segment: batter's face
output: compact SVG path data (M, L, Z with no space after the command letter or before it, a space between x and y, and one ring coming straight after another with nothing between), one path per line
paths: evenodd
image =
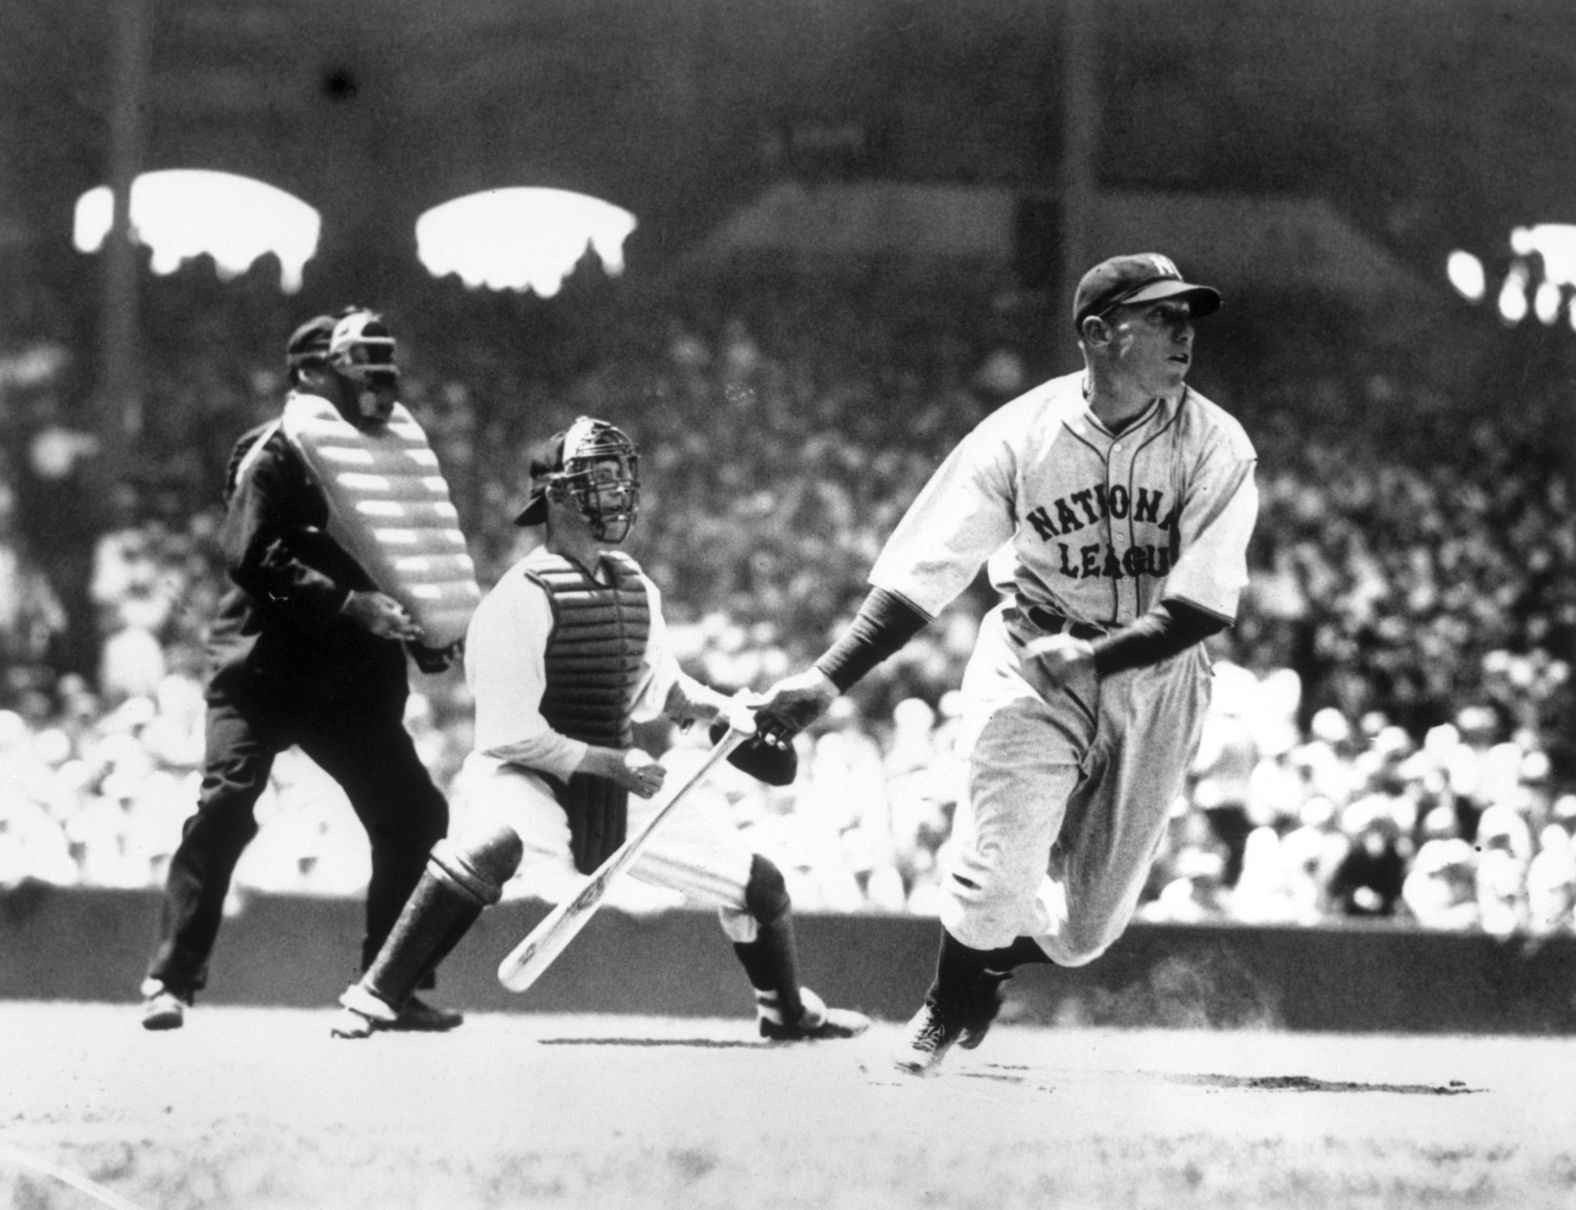
M1109 355L1111 367L1147 396L1173 397L1180 392L1192 360L1194 329L1190 304L1183 300L1170 299L1130 306L1118 306L1105 316L1110 335Z

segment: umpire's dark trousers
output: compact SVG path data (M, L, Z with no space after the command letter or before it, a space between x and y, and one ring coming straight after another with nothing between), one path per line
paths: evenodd
M306 692L284 702L210 696L206 717L206 756L197 812L184 823L182 839L171 860L159 923L160 935L147 975L188 996L204 987L232 875L243 851L259 831L253 812L278 753L296 745L339 783L369 836L371 857L360 970L370 965L420 877L431 847L447 833L448 805L421 762L403 722L403 698L361 702Z

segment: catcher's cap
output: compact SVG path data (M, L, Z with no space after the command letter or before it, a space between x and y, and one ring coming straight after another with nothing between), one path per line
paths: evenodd
M554 434L543 441L537 446L530 459L529 468L532 484L526 506L515 518L516 526L537 526L547 523L547 478L563 469L565 443L568 431L564 430Z
M1116 306L1152 302L1170 298L1187 298L1194 318L1211 314L1219 308L1222 296L1214 288L1186 282L1175 264L1166 256L1155 253L1114 256L1089 269L1080 281L1075 294L1073 311L1075 328L1080 330L1084 318L1102 315Z
M333 315L322 314L306 320L293 331L287 343L287 368L293 370L326 363L331 337L337 321Z

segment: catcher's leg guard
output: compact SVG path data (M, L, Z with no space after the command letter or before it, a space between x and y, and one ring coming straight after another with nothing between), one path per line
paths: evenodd
M357 985L397 1012L424 979L458 943L484 909L501 899L503 885L513 875L523 857L523 845L513 829L502 829L479 847L463 852L446 839L434 846L423 874L381 950Z
M797 1042L852 1038L864 1033L871 1023L868 1017L852 1010L830 1007L813 991L798 984L797 953L789 895L781 872L766 858L754 854L745 893L746 905L757 924L755 940L733 944L755 991L759 1035L774 1042Z
M747 943L735 942L734 948L754 989L763 1020L774 1018L781 1022L794 1022L805 1013L797 973L797 952L793 927L790 897L780 870L767 858L757 854L753 856L748 884L745 889L746 905L758 924L756 940Z

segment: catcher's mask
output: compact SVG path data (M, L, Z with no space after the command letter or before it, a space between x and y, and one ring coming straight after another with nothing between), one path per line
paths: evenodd
M380 316L361 307L348 307L334 315L317 316L303 324L292 334L287 351L287 362L293 381L298 381L300 372L312 368L329 369L339 380L335 404L346 418L359 425L386 422L397 399L399 370L395 362L395 340Z
M530 502L515 520L518 525L534 525L546 522L548 502L571 507L586 519L596 540L613 544L623 541L633 526L639 510L638 452L632 440L620 429L604 421L582 416L563 432L549 439L531 462L533 486Z
M336 372L362 386L391 389L397 384L399 373L395 360L395 340L380 317L369 311L356 310L338 319L330 335L325 357L326 363Z

